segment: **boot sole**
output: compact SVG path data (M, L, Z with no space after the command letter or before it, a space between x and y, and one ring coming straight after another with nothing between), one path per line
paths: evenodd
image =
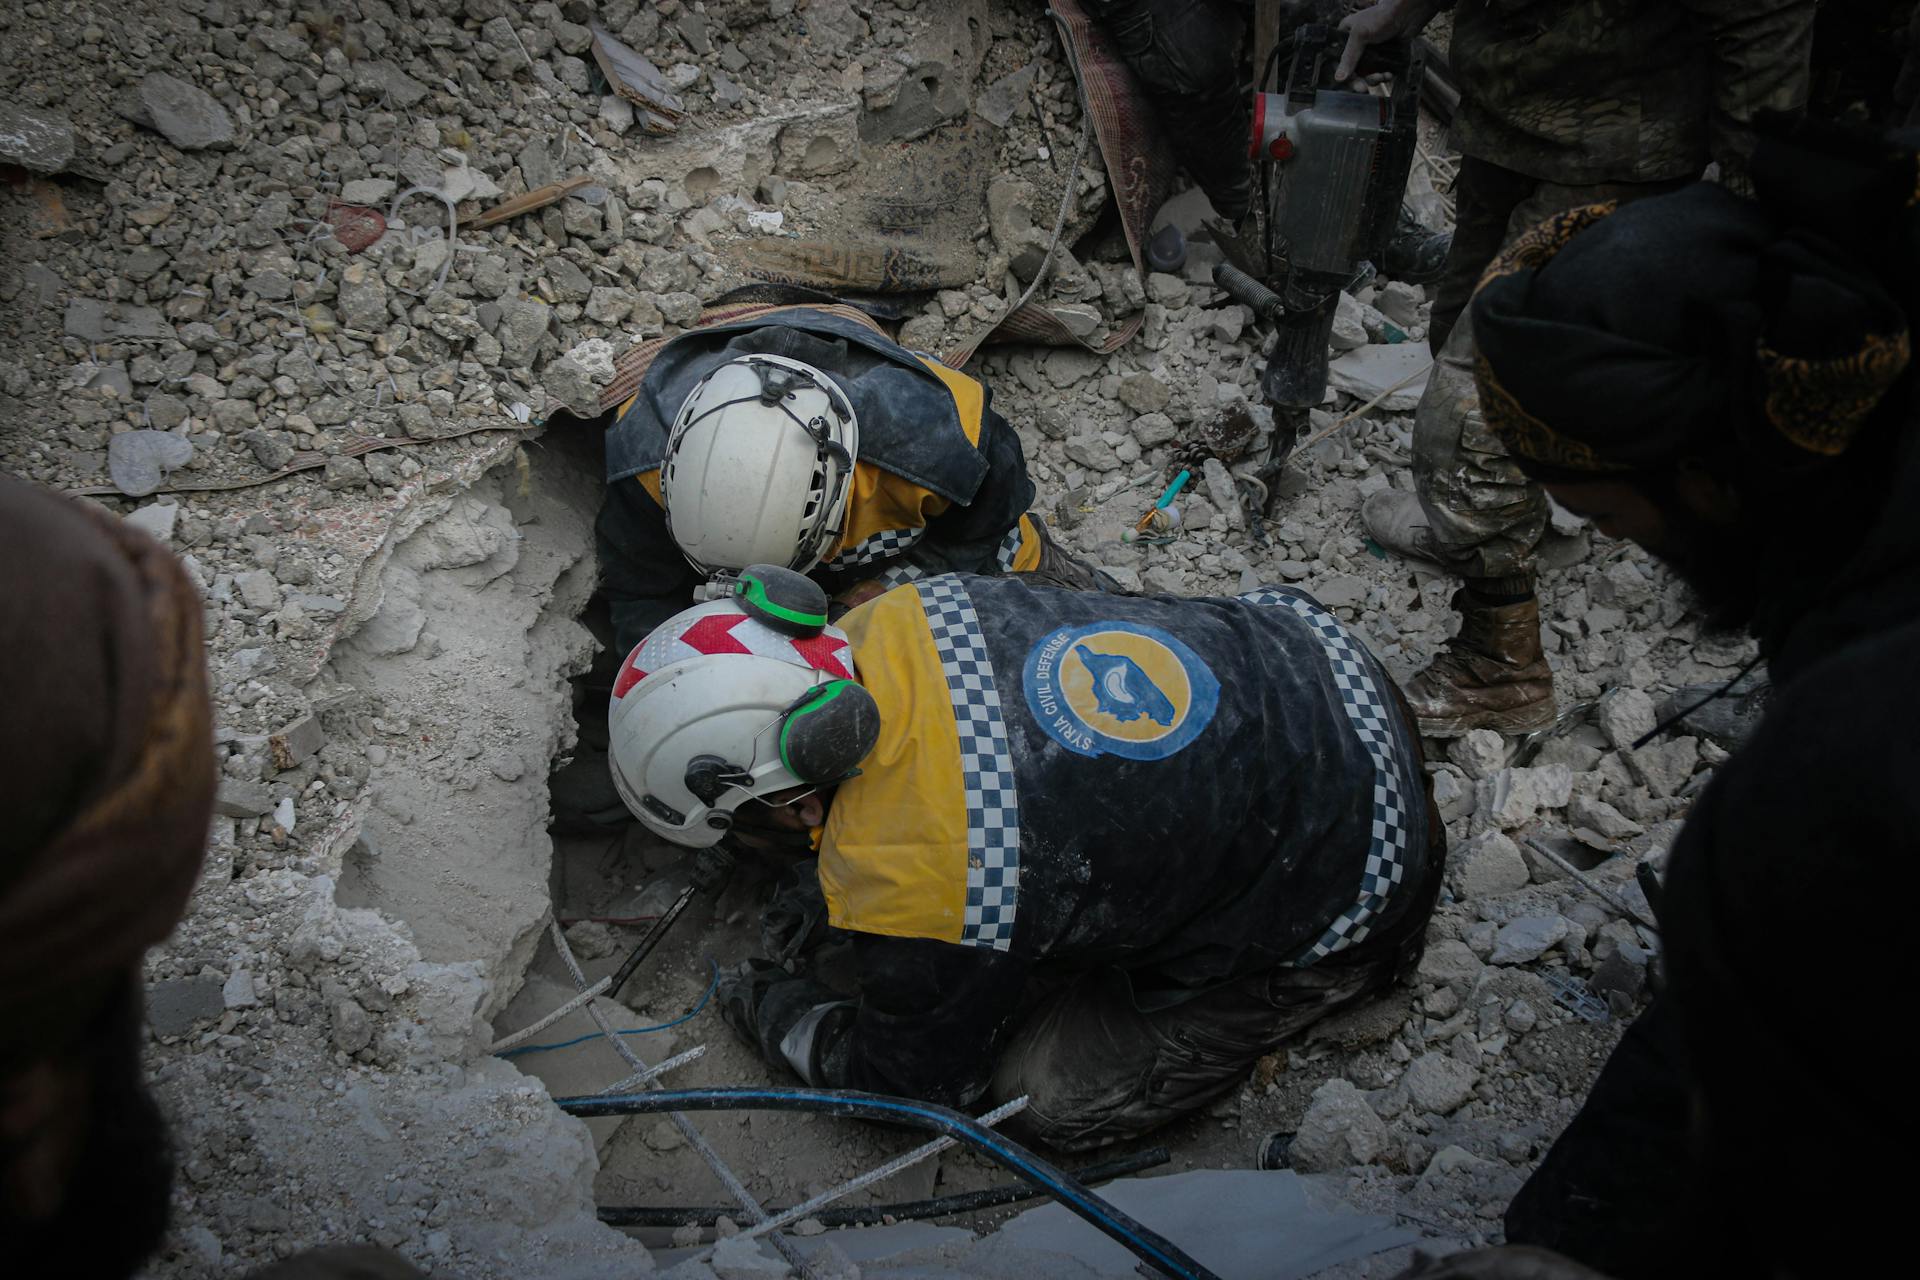
M1437 718L1417 717L1416 724L1422 735L1433 738L1454 738L1483 727L1510 736L1529 733L1549 727L1556 722L1556 708L1554 702L1549 699L1541 702L1503 710L1481 710L1457 716Z

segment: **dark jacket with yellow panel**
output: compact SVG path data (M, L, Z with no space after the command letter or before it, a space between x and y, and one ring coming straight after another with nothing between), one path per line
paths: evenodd
M859 428L859 452L841 535L812 576L832 594L871 578L891 585L947 571L990 573L1033 568L1040 556L1040 537L1026 511L1034 495L1018 436L992 408L986 386L930 357L915 354L856 321L798 306L737 324L698 329L680 336L660 350L634 398L623 405L606 439L608 492L596 527L603 585L611 601L617 643L624 652L689 602L700 580L670 537L660 501L659 470L678 408L703 377L727 361L754 353L786 356L814 366L833 378L853 405Z
M1417 910L1433 873L1426 794L1417 751L1384 672L1333 616L1302 592L1273 588L1230 599L1142 598L1060 590L1013 577L943 575L896 589L845 616L860 672L881 713L881 736L856 777L838 786L820 839L819 876L833 926L854 932L861 995L850 1001L805 978L781 981L758 1007L759 1036L810 1082L964 1104L982 1092L1035 976L1114 968L1126 974L1140 1009L1168 1008L1238 978L1393 941L1396 925Z

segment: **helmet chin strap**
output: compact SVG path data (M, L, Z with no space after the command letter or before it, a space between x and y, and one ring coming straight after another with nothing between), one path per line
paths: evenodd
M737 849L739 845L738 837L744 835L764 844L786 851L808 854L814 853L811 833L793 831L783 828L736 820L723 842Z

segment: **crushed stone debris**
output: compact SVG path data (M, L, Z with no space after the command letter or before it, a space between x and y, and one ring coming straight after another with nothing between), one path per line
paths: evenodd
M650 1266L645 1247L594 1220L597 1203L712 1202L715 1189L693 1153L658 1125L624 1124L602 1150L527 1071L483 1053L540 967L554 853L546 828L548 767L576 747L569 680L589 665L595 462L550 416L592 405L621 351L682 329L753 260L820 263L817 245L854 247L915 172L878 157L937 153L979 179L979 202L940 210L939 287L904 298L909 346L948 350L993 325L1038 266L1081 128L1079 101L1042 8L1010 0L725 0L514 5L478 0L314 6L217 0L123 0L109 21L82 6L16 6L0 41L0 158L43 173L65 168L70 233L35 239L24 202L0 204L0 400L8 471L98 500L172 545L203 592L221 779L206 873L179 933L148 960L151 1065L182 1153L173 1227L156 1275L235 1275L317 1242L371 1241L445 1274L627 1276ZM1456 859L1416 977L1351 1028L1272 1055L1236 1097L1164 1137L1194 1165L1243 1169L1265 1133L1298 1130L1295 1150L1361 1210L1402 1213L1462 1244L1498 1239L1500 1210L1571 1113L1658 964L1657 941L1524 842L1534 834L1635 908L1723 747L1686 734L1634 748L1675 689L1729 680L1753 650L1708 634L1661 566L1559 514L1543 551L1542 632L1564 720L1524 743L1471 734L1428 752ZM1141 334L1117 351L985 347L975 366L1020 434L1043 513L1063 542L1131 588L1202 596L1286 580L1315 593L1404 680L1447 640L1454 582L1371 549L1358 516L1368 494L1406 486L1429 300L1390 281L1340 299L1333 391L1309 430L1381 400L1289 462L1262 508L1254 474L1274 426L1259 400L1261 328L1209 286L1203 243L1180 272L1137 277L1125 255L1082 241L1110 193L1095 149L1069 195L1069 239L1041 294L1073 334L1092 341L1141 315ZM912 1140L796 1116L703 1116L701 1128L766 1203L795 1203L904 1150ZM710 970L751 946L753 905L741 892L624 993L638 1024L666 1023L695 1007ZM688 1084L772 1080L710 1013L646 1039L654 1060L703 1043L709 1052L674 1078ZM615 850L620 919L647 916L679 891L672 854ZM995 1182L986 1165L952 1152L878 1188L891 1201ZM1180 466L1195 473L1164 538L1125 537ZM1194 447L1229 418L1256 424L1244 454ZM477 227L499 203L572 182L559 200ZM618 924L590 974L612 968L637 926ZM1415 186L1440 211L1446 178L1420 171ZM599 1060L603 1086L626 1070L602 1045Z

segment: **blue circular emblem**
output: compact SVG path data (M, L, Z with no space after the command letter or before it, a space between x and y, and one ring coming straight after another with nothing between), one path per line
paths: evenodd
M1104 621L1049 632L1034 645L1025 664L1024 689L1028 708L1043 732L1067 749L1092 758L1108 754L1141 761L1165 759L1192 743L1210 722L1217 708L1219 685L1211 670L1185 643L1156 627L1115 621Z

